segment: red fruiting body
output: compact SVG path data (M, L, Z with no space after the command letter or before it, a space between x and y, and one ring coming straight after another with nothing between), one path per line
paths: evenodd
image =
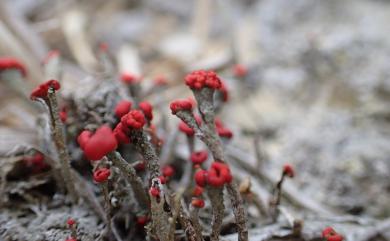
M219 127L221 128L217 128L217 132L220 137L228 138L229 139L233 137L233 134L231 130L227 128L223 127Z
M326 240L327 241L342 241L344 239L342 235L338 234L332 227L327 227L322 231L322 235Z
M67 224L71 227L77 222L73 219L70 218L67 220Z
M225 127L221 120L219 118L215 118L215 124L217 132L220 137L228 138L228 139L232 138L233 134L231 130Z
M43 98L47 97L47 95L49 88L53 88L55 90L59 90L60 88L60 83L56 80L50 80L43 83L34 89L33 90L31 93L30 98L33 100L37 98Z
M214 89L219 89L221 86L221 82L219 78L216 74L216 73L212 71L198 70L199 71L194 71L186 76L185 78L185 82L190 88L195 89L200 89L204 87L208 87Z
M67 111L65 110L63 110L59 112L60 119L64 124L66 122L67 118Z
M133 167L137 170L135 171L144 171L146 167L146 165L145 161L141 161L143 162L140 162Z
M186 99L182 99L184 100L173 100L175 101L171 102L170 107L172 114L176 114L179 111L192 111L193 106L190 100Z
M225 83L222 80L221 85L220 91L222 95L222 98L223 102L227 102L229 99L229 94L228 89Z
M141 111L137 110L131 110L130 112L125 115L121 118L121 122L124 127L127 127L131 129L141 129L145 124L145 119L144 115Z
M107 181L111 173L110 169L106 168L100 168L96 170L93 175L93 178L95 182L100 183Z
M160 193L160 190L159 189L155 187L151 187L149 190L150 195L152 195L154 197L159 197Z
M120 79L121 77L121 81L125 84L133 84L137 83L140 79L139 77L131 73L122 73Z
M19 70L24 77L28 74L27 73L25 66L20 61L15 58L11 57L3 57L1 58L0 59L0 72L6 70L15 69Z
M188 136L193 136L194 134L194 130L188 126L185 122L181 121L179 124L179 130L184 133Z
M208 153L205 149L204 151L200 151L194 152L191 154L190 158L193 164L195 165L199 164L199 165L206 161L208 157Z
M114 151L117 147L117 141L113 132L110 127L104 125L98 128L94 134L90 134L92 132L84 131L79 135L78 140L80 146L83 150L85 155L88 159L93 161L102 159L105 155L112 151Z
M160 180L161 184L166 184L167 180L166 180L165 176L160 176L158 177Z
M205 170L199 169L201 170L196 171L194 175L194 177L195 181L198 186L203 187L207 184L208 172Z
M215 119L215 124L216 128L220 128L225 126L224 125L221 120L217 117Z
M203 208L205 205L205 203L203 199L196 198L191 201L192 206L196 207L197 208Z
M127 100L120 100L122 101L118 102L115 108L115 115L119 118L120 118L129 112L132 106L132 102L131 102Z
M65 240L66 241L78 241L74 238L70 237Z
M191 127L188 126L185 122L181 121L179 124L179 130L184 133L188 136L193 136L195 132L194 131ZM199 116L195 116L195 119L198 125L201 125L201 118Z
M143 112L145 117L146 117L147 120L151 121L153 118L153 108L152 106L149 102L145 101L144 102L140 102L139 105L139 109Z
M144 216L137 216L137 224L141 226L145 226L146 224L149 220L148 216L142 215Z
M44 161L44 155L38 152L33 155L34 156L28 157L24 157L24 161L27 166L32 168L32 172L35 173L36 173L40 172L48 167L48 166Z
M192 195L194 196L198 196L202 195L202 194L204 190L202 187L197 185L193 190Z
M215 72L211 71L199 70L198 71L194 71L186 76L185 78L185 82L187 86L188 86L192 89L198 89L198 90L204 87L207 87L213 89L219 89L221 86L221 81Z
M173 167L169 165L166 166L165 166L162 168L162 172L165 177L172 177L174 175L175 171Z
M339 234L337 234L329 236L325 239L328 241L342 241L344 240L343 236Z
M43 61L43 64L48 64L50 60L59 56L60 55L60 51L58 50L53 50L49 51Z
M218 174L217 170L212 168L208 172L208 176L207 183L212 186L216 187L220 187L224 185L225 184L225 180L223 176Z
M244 67L246 66L239 64L237 64L233 66L233 72L236 77L243 77L247 75L248 71L247 67Z
M82 131L79 135L77 139L77 141L81 149L84 149L86 144L93 134L93 133L87 130L83 130L85 131Z
M295 174L294 169L290 164L285 164L283 167L283 174L289 176L287 177L293 178Z
M168 84L168 82L166 78L164 76L160 75L160 76L155 77L154 81L153 81L155 86L164 86Z
M116 127L114 128L113 133L118 143L127 144L131 142L130 138L126 133L126 128L123 128L123 127L122 123L118 123Z
M210 168L212 169L216 169L219 173L222 177L223 176L226 183L230 183L232 181L232 177L231 175L229 166L227 164L219 162L213 162Z
M208 174L207 183L212 186L216 187L220 187L224 185L225 183L229 183L232 181L232 177L230 173L230 169L229 166L223 163L218 162L214 162L211 166L208 172Z
M325 236L336 234L336 231L331 227L325 227L327 228L323 229L322 234L323 237L327 237Z

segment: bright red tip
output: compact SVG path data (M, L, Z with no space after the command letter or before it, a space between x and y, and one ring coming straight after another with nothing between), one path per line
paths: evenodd
M233 66L233 72L234 76L239 77L244 77L246 76L248 72L248 68L246 66L239 64L237 64Z
M144 215L142 216L137 216L137 224L141 226L145 226L149 220L148 216Z
M24 77L28 74L27 73L25 65L17 59L12 57L4 57L0 58L0 72L6 70L14 69L19 70Z
M203 199L195 198L191 201L191 205L197 208L203 208L205 205L205 203Z
M232 180L232 176L230 172L230 169L228 165L220 162L213 162L209 170L208 171L208 176L207 183L212 186L216 187L220 187L222 186L226 183L230 183Z
M150 121L153 119L153 109L152 105L148 102L146 101L144 101L139 103L139 109L143 112L145 117Z
M215 72L211 71L199 70L198 71L194 71L186 76L185 78L185 82L187 86L188 86L192 89L200 89L204 87L207 87L213 89L219 89L221 86L221 81L220 79Z
M140 77L135 75L131 73L122 73L120 78L121 80L124 84L129 84L127 85L138 83L140 81Z
M194 196L198 196L202 195L202 194L204 190L202 187L197 185L193 190L192 195Z
M155 187L151 187L149 190L150 195L152 195L154 197L159 197L160 195L160 191L159 189Z
M48 93L49 88L52 88L57 91L58 90L61 88L60 83L56 80L49 80L36 87L31 93L30 98L33 100L37 98L46 98Z
M322 237L326 239L326 241L342 241L344 240L343 236L339 234L331 227L326 227L322 232Z
M173 100L175 101L171 102L170 107L172 114L176 114L179 111L192 111L193 106L190 100L186 99L182 99L184 100Z
M175 171L173 167L169 165L166 165L168 166L164 166L162 169L162 172L163 176L168 177L172 177L174 175Z
M118 143L127 144L128 144L132 141L131 140L127 133L128 131L128 129L123 127L122 123L118 123L116 127L114 128L113 133Z
M129 112L132 106L132 102L127 100L120 100L122 101L118 102L115 108L115 115L119 118L120 118Z
M67 224L71 227L77 222L73 219L70 218L67 220Z
M227 87L224 81L221 81L221 86L220 91L222 95L222 98L223 102L227 102L229 99L229 92Z
M293 178L295 174L294 167L293 169L292 165L288 164L285 164L283 167L283 174L287 175L288 177Z
M93 161L102 159L106 155L110 152L113 151L117 148L117 141L113 132L110 127L104 125L98 128L94 134L88 131L84 131L79 135L78 140L80 146L83 150L85 155L88 159Z
M27 167L31 168L31 169L33 173L37 173L42 171L48 167L44 160L44 155L38 152L33 155L33 156L26 157L25 156L23 160Z
M207 183L208 172L205 170L199 169L201 170L196 171L194 175L194 178L197 185L201 187L204 187Z
M143 112L142 112L139 110L131 110L130 112L125 115L121 118L121 122L123 126L128 128L131 129L142 129L145 124L145 118Z
M193 164L195 165L199 164L199 165L206 161L208 157L208 153L205 149L204 151L200 151L194 152L191 154L190 158Z
M111 173L110 169L106 168L100 168L96 170L93 175L93 178L95 182L100 183L107 181Z

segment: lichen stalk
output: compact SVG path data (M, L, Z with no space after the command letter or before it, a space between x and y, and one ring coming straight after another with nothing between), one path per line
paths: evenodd
M65 185L73 201L76 202L78 201L78 194L76 191L71 171L70 158L69 154L66 147L64 134L63 133L63 126L61 120L60 120L58 104L54 88L49 88L48 93L48 101L47 103L49 107L50 117L51 121L52 133L55 144L60 162L61 166L61 172L64 179Z
M149 203L149 199L143 186L141 178L137 176L136 171L132 165L124 160L118 152L112 152L107 155L107 156L111 162L112 161L113 165L120 169L123 174L124 174L131 186L134 194L134 196L138 203L141 208L147 208L147 204Z

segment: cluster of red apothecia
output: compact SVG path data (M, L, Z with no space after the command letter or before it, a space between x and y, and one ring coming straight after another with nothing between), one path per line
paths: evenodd
M338 233L331 227L326 227L322 232L322 237L328 241L343 241L344 239L344 237Z
M229 183L232 181L232 177L229 166L227 164L216 161L217 162L213 162L208 170L206 170L199 168L195 173L194 178L197 185L203 187L207 185L209 185L215 187L221 187L225 184Z

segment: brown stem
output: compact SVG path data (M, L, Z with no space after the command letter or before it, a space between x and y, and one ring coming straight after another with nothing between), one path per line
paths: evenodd
M235 216L238 233L238 240L240 241L244 241L248 240L248 230L246 224L246 214L244 209L243 204L242 198L238 191L236 184L232 182L233 183L231 183L227 185L227 189L233 209L233 212Z
M283 173L281 177L281 178L276 185L275 191L276 195L275 199L276 205L279 205L281 200L282 187L283 181L284 183L285 174Z
M172 218L170 221L170 225L169 238L170 240L174 240L176 228L176 220L177 220L180 213L181 204L180 202L182 197L183 191L184 190L180 190L175 194L177 195L171 196L170 204L171 203L174 205L170 205L173 207L172 212Z
M195 208L191 206L190 207L190 211L189 209L190 214L190 218L194 229L197 235L197 236L201 238L201 240L205 240L203 238L202 231L202 227L199 221L199 208Z
M147 162L147 167L150 174L149 180L151 180L160 176L160 166L159 164L157 155L155 150L150 142L146 133L144 130L139 131L135 130L136 131L132 131L132 140L137 149L142 155Z
M213 217L212 222L212 229L210 239L212 241L218 241L219 239L220 232L222 225L224 215L224 211L225 207L223 201L223 188L219 188L209 187L207 189L209 198L211 202L212 212Z
M152 186L156 188L158 187L160 191L160 198L153 197L152 195L148 195L150 196L151 203L150 207L151 213L151 233L159 239L157 240L164 241L171 241L169 233L170 229L170 223L168 222L169 218L169 213L164 210L165 201L164 194L161 183L159 179L160 178L155 178L153 179L152 180Z
M114 151L106 155L113 162L114 166L118 167L125 176L130 184L134 193L134 195L140 207L145 208L143 209L147 208L147 205L149 202L146 192L143 186L141 178L136 175L136 172L132 165L125 161L119 153Z
M48 103L47 101L49 107L52 130L52 133L55 144L57 150L61 165L61 169L62 175L64 179L66 187L73 201L76 202L78 201L78 194L75 188L73 178L71 171L70 160L69 154L68 154L63 133L63 126L59 116L58 104L54 89L49 87L48 94Z
M76 225L78 224L75 224L70 227L71 231L71 237L77 240L77 230Z
M108 183L109 182L105 182L101 184L102 191L104 196L105 204L105 210L107 221L107 232L110 233L112 232L111 223L111 203L109 198Z
M182 206L181 208L180 211L178 218L179 221L186 234L188 240L191 241L203 241L203 238L201 234L197 233L193 224L190 219L184 211Z
M284 181L285 175L284 173L283 173L280 179L277 183L273 191L273 196L271 197L270 206L270 213L273 221L276 221L280 213L278 207L280 204L282 192L282 185Z
M190 188L194 172L194 170L193 165L191 161L188 161L185 163L184 172L178 185L186 190L189 190ZM190 156L193 151L194 151L195 141L194 137L192 136L187 136L187 138L189 150Z
M267 217L268 215L267 209L265 204L258 194L253 192L251 192L246 195L248 200L248 202L252 202L254 204L258 211L260 215Z

